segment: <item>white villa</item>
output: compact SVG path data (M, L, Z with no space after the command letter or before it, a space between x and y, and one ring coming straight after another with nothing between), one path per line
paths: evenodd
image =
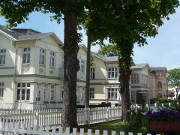
M27 103L30 108L43 108L48 106L55 107L59 107L62 105L63 79L64 76L63 73L64 56L62 48L62 43L57 36L53 33L41 33L31 29L20 29L16 28L10 29L4 29L3 26L0 26L0 103L0 107L5 106L8 108L20 108L27 107ZM84 99L83 93L85 85L85 70L86 54L86 50L84 46L81 46L79 51L78 56L80 63L80 70L77 75L78 80L77 87L77 102L80 104Z
M21 29L19 28L5 29L0 24L0 108L23 109L32 109L55 108L61 108L62 104L63 91L64 69L64 53L62 48L63 44L54 33L43 33L30 29ZM118 90L119 86L118 75L119 77L118 64L118 56L110 57L106 57L92 52L93 64L90 69L90 104L108 103L114 104L122 102ZM148 64L137 64L132 67L132 72L130 84L130 90L131 100L135 101L138 93L142 93L143 97L148 98L152 88L149 85L149 75L151 70ZM85 99L86 65L87 48L83 45L81 45L78 53L78 57L80 64L80 69L77 74L77 104L84 104ZM150 75L155 79L154 74Z

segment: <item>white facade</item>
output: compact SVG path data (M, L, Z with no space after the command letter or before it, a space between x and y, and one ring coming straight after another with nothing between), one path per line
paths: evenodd
M19 108L19 105L26 104L31 104L31 108L36 108L37 104L39 107L44 104L48 105L53 104L57 104L57 106L53 106L59 108L62 104L63 89L64 67L64 53L62 49L62 44L60 40L53 33L43 36L39 38L22 40L18 40L14 38L10 35L0 30L0 51L3 51L0 55L0 72L0 99L1 107L3 104L9 105L10 108ZM82 94L84 90L85 84L85 64L83 65L78 73L77 78L78 78L77 89L78 103L84 102L83 95ZM80 62L86 63L86 51L83 46L79 49L78 57Z

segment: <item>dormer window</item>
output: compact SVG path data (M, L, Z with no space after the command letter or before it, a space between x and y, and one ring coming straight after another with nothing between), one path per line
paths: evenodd
M30 64L30 48L24 48L23 53L23 64Z

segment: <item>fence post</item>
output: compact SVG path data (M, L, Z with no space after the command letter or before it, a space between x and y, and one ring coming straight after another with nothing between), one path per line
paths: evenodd
M90 108L85 108L85 113L86 123L89 127L90 125Z
M106 117L108 123L109 121L109 109L107 109L106 113Z
M3 127L4 117L2 120L2 117L0 117L0 129L4 128ZM0 131L0 135L3 135L3 131L1 129ZM2 115L2 113L0 113L0 115Z
M35 118L34 125L40 126L39 125L39 113L37 111L35 114Z

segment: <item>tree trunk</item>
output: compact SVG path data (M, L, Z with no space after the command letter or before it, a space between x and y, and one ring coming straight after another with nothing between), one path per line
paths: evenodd
M85 108L89 108L89 96L90 82L90 61L91 47L91 37L92 36L88 35L88 44L87 42L88 46L87 49L88 47L87 52L87 58L86 73L86 89L85 104Z
M122 120L126 121L129 120L130 114L130 97L129 84L131 72L131 68L130 70L132 58L131 57L133 48L133 44L130 40L124 39L126 40L120 40L122 41L118 44L119 56L119 73L120 73L119 77L120 87L119 91L121 96L122 106Z
M130 68L128 69L126 69L120 68L120 73L119 77L120 85L120 92L122 104L122 120L127 121L129 119L130 113L130 100L129 87L129 83L131 72ZM120 61L119 63L121 63Z
M75 15L71 12L69 11L69 7L76 2L74 1L76 0L65 0L64 7L65 8L64 15L64 59L64 84L63 103L62 123L62 128L69 127L72 129L73 127L77 127L77 119L76 100L77 99L76 92L77 76L77 72L79 69L79 62L77 58L77 54L79 49L77 41L77 19Z

